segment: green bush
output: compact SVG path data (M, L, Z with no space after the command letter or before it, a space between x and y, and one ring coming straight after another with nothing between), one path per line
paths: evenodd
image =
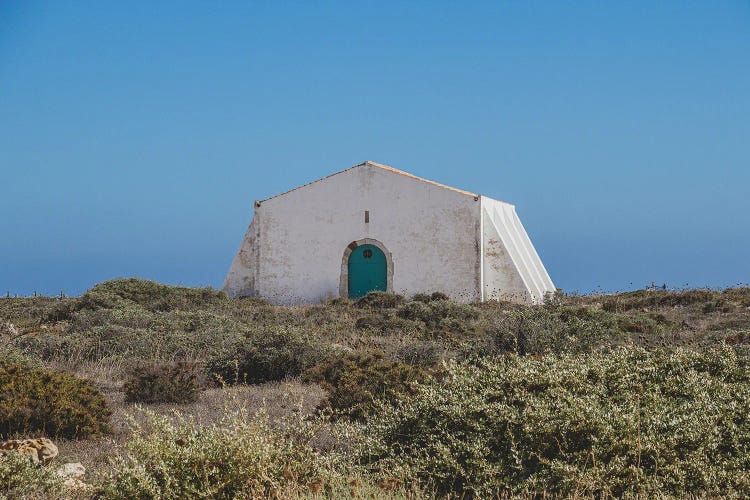
M272 428L263 415L249 416L243 413L227 415L223 421L207 427L201 427L184 418L174 420L146 411L146 427L135 426L132 435L126 445L127 455L116 459L113 476L102 488L102 495L107 498L288 498L325 491L337 478L334 455L323 456L315 452L310 443L317 430L315 422L301 420L278 422Z
M374 309L386 309L398 307L405 300L403 296L396 294L379 291L372 291L355 302L355 307L366 307Z
M157 403L191 403L197 400L200 392L201 382L195 364L184 362L176 362L174 363L151 363L137 367L124 386L125 398L126 402Z
M732 311L733 307L723 299L721 298L712 301L708 301L703 304L702 311L705 314L710 314L716 312L727 313Z
M395 335L413 332L417 332L421 331L423 327L420 323L395 316L391 314L379 313L375 313L357 318L355 325L356 330L366 330L373 331L387 335Z
M397 315L402 318L414 321L420 321L424 322L431 320L431 309L428 302L420 301L411 301L402 305L397 311Z
M740 287L736 288L728 288L723 291L721 295L723 299L729 302L735 303L744 308L750 307L750 287Z
M354 302L350 299L346 297L336 297L327 301L326 305L333 307L341 308L345 309L351 307Z
M649 316L633 314L631 315L622 315L617 317L617 327L625 332L632 333L639 333L650 334L659 333L661 325L668 324L668 321L664 321L660 322Z
M198 307L206 307L218 305L229 300L224 292L210 288L192 288L166 285L152 281L134 278L128 279L116 279L97 284L82 296L81 301L85 308L109 308L116 307L123 302L133 302L150 311L158 311L163 312L178 309L186 310Z
M464 333L473 329L473 322L479 318L479 310L473 306L440 299L432 300L428 302L412 301L399 306L397 313L399 317L410 320L422 321L430 329L438 329L449 330L456 333Z
M0 454L0 498L42 498L46 499L64 497L60 494L63 487L61 477L50 468L41 467L32 463L27 457L14 452Z
M7 438L16 433L31 434L41 434L52 437L79 438L100 434L109 430L110 411L102 394L89 382L61 372L34 368L0 360L0 432L0 437Z
M230 313L232 318L246 323L259 324L267 324L277 322L276 309L271 304L264 300L257 298L246 297L235 299L231 301Z
M253 384L281 380L287 377L301 374L306 369L326 358L328 349L321 343L315 341L297 330L289 328L281 328L273 330L255 332L245 340L236 345L230 346L229 350L213 359L209 364L209 371L213 377L229 384L244 383Z
M428 302L442 300L450 300L448 296L444 293L440 292L433 292L432 294L422 293L417 293L412 297L412 301L427 303Z
M112 361L118 364L152 360L202 360L212 358L240 340L250 331L250 327L230 317L207 311L172 311L160 313L153 313L133 305L116 309L91 311L83 309L72 314L69 327L60 333L23 336L14 343L18 349L45 360L59 359L69 363L88 361Z
M426 379L427 372L417 367L396 361L388 361L380 351L369 354L358 354L337 358L310 368L304 375L304 381L320 384L328 393L326 400L321 403L321 408L332 410L336 415L345 415L354 419L362 419L376 408L376 400L380 399L393 400L411 393L414 382Z
M639 348L619 348L612 352L572 356L521 357L509 355L472 366L452 365L443 379L420 386L414 397L383 406L365 422L358 458L374 472L398 477L405 482L415 481L440 495L489 497L537 492L558 496L630 496L651 497L722 496L747 497L750 493L750 413L750 362L724 347L704 353L685 350L649 352Z
M114 279L97 284L78 299L63 302L48 315L47 321L57 321L71 318L76 311L120 308L135 304L148 311L155 312L162 312L183 309L205 308L215 306L227 302L228 298L224 292L208 288L192 288L171 286L147 280L135 278L127 279Z
M605 311L614 312L623 312L635 309L689 306L714 302L720 299L722 294L720 292L704 289L695 289L675 292L670 291L650 290L641 290L617 294L607 298L602 303L602 307Z
M564 307L531 307L509 310L490 320L484 326L488 342L487 346L475 346L481 355L495 355L507 352L513 352L523 355L529 354L585 352L620 344L629 340L632 332L646 332L653 334L661 332L661 326L649 318L621 317L607 312L585 307Z
M396 354L397 359L408 364L427 368L435 366L440 361L445 349L440 343L430 340L424 341L417 340L409 342L397 349Z

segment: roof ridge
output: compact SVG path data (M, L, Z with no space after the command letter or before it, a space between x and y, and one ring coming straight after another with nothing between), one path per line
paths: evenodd
M424 182L462 194L477 198L481 195L456 188L427 179L415 175L395 168L387 165L368 160L366 161L309 182L283 192L256 202L256 204L264 202L284 195L297 190L353 169L359 167L369 165L416 180Z
M365 164L373 166L401 175L424 182L459 193L475 197L475 198L479 196L479 194L460 189L417 176L408 172L403 171L390 166L368 160L363 163L355 166L360 166Z

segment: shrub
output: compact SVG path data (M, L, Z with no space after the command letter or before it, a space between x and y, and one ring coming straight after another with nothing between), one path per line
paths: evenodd
M685 350L649 352L639 348L618 348L612 352L572 356L519 357L513 354L471 366L450 365L446 377L420 386L413 397L385 406L366 420L357 455L373 472L394 475L406 483L415 481L441 495L489 497L537 492L563 496L639 496L643 497L744 496L750 495L750 416L746 410L750 402L750 361L723 347L703 354Z
M418 301L412 301L404 304L398 309L397 314L400 317L405 319L425 322L425 320L429 320L431 316L431 309L428 304L428 302Z
M184 359L203 360L214 357L239 341L250 328L246 325L229 317L206 311L174 311L159 313L151 313L132 305L116 309L92 311L84 310L73 313L70 327L59 333L24 336L14 343L18 348L45 360L60 359L68 363L84 361L116 361L118 365L124 362L129 363L150 360L163 360L168 361Z
M412 320L417 320L422 322L429 328L440 328L450 330L458 333L471 330L471 323L479 317L479 310L471 305L461 304L445 300L434 300L432 299L428 302L412 301L404 304L398 308L397 315L402 318Z
M750 307L750 287L741 287L737 288L731 288L725 289L722 293L722 298L728 301L735 303L744 308Z
M273 323L276 319L276 311L274 307L265 300L258 298L245 297L231 300L232 307L231 312L233 318L248 323L259 324Z
M329 349L293 329L284 328L275 330L255 332L248 338L237 345L230 346L228 352L218 356L209 363L209 372L228 384L245 383L253 384L281 380L289 376L299 375L306 369L324 359Z
M214 306L229 300L224 292L208 288L191 288L166 285L152 281L135 278L127 279L114 279L97 284L78 299L63 302L48 315L47 320L54 321L69 319L76 311L120 308L135 304L148 311L157 312L163 312L178 309L189 309Z
M339 304L335 305L330 303L323 305L316 305L307 307L302 310L302 316L305 325L314 328L326 328L335 325L340 322L343 318L348 316L348 305Z
M720 293L709 290L701 289L694 289L676 292L653 290L641 290L613 295L603 300L602 307L605 311L614 312L622 312L634 309L688 306L704 303L714 302L720 298Z
M704 314L708 314L716 312L721 312L726 313L732 311L733 307L723 299L720 298L712 301L708 301L703 304L702 311Z
M330 360L308 370L304 377L305 381L319 383L328 393L326 400L321 404L321 408L329 409L338 415L345 415L355 419L361 419L375 409L375 399L392 400L411 393L413 383L424 379L427 374L424 370L401 362L386 360L382 352L376 352L371 354L357 354Z
M7 437L15 433L34 434L40 433L52 437L79 438L104 433L109 429L109 420L110 412L104 398L98 390L89 382L64 373L48 370L38 369L5 361L0 361L0 430L0 436Z
M420 323L401 318L390 314L380 313L376 313L357 318L355 325L356 330L369 330L378 332L387 335L402 334L406 332L415 332L419 331L423 328Z
M189 403L197 401L201 385L195 364L184 362L162 364L152 363L137 367L124 387L126 401L130 402L153 403Z
M444 293L440 292L434 292L431 294L423 293L419 293L415 294L412 298L413 301L426 303L428 302L442 300L449 300L449 296Z
M409 364L428 368L434 366L441 359L444 349L440 344L434 341L421 341L417 340L402 346L396 351L396 358L401 361Z
M13 452L0 455L0 498L57 498L62 488L62 478L49 468L41 467L32 463L27 457L17 453Z
M387 319L385 316L378 314L372 314L366 316L358 317L355 323L355 328L358 330L381 330L385 327L387 323Z
M28 297L20 298L8 298L4 295L0 295L0 314L0 331L3 330L2 325L5 321L10 320L17 327L19 331L23 331L26 327L39 324L41 320L60 307L61 302L70 301L75 299L63 299L51 297L37 296L32 298Z
M379 291L372 291L355 302L355 307L368 307L374 309L385 309L394 308L405 301L404 296L396 294Z
M199 307L215 306L229 299L223 291L207 288L192 288L166 285L152 281L134 278L129 279L116 279L97 284L82 296L81 301L87 308L114 307L123 302L133 302L150 311L169 311L177 309L189 309Z
M558 288L554 292L546 291L543 298L543 302L545 306L553 307L562 305L566 297L564 291Z
M617 317L616 322L618 328L625 332L634 333L644 333L651 334L658 333L660 330L659 322L653 318L648 316L634 314L626 316L624 315ZM663 321L662 324L668 323L667 321Z
M336 297L327 301L327 305L334 307L346 308L350 307L353 303L351 299L344 297Z
M639 323L630 318L619 318L613 314L584 307L532 307L508 311L490 321L489 325L485 326L490 345L488 351L480 354L487 355L498 354L509 351L523 355L530 354L584 352L614 345L629 338L627 329L634 331L641 331L650 328L656 329L658 325L649 318L645 318Z
M317 423L301 419L279 422L272 428L263 414L252 416L242 413L228 415L220 422L207 427L201 427L180 416L175 421L146 411L146 427L134 426L132 436L126 444L127 455L116 460L112 477L103 487L102 496L114 498L287 498L324 491L337 477L334 454L323 456L315 452L310 443L317 429Z

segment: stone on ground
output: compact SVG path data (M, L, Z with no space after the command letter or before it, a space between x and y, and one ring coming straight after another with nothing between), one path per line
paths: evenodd
M44 438L33 438L35 439L15 440L10 440L0 443L0 453L14 451L26 456L35 464L46 465L58 455L58 448L50 439Z

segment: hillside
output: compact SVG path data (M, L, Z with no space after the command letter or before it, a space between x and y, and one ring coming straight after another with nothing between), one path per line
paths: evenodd
M255 299L230 299L216 290L175 287L129 278L100 283L79 298L0 298L0 439L49 436L61 449L57 462L80 462L86 467L85 488L65 489L50 473L0 456L0 494L14 497L184 498L189 497L383 497L606 496L750 495L750 374L750 289L663 291L639 291L613 295L558 297L546 305L530 307L506 303L456 304L437 294L407 297L374 292L355 303L341 298L315 306L277 307Z

